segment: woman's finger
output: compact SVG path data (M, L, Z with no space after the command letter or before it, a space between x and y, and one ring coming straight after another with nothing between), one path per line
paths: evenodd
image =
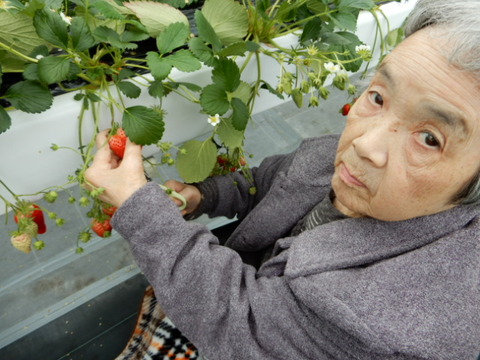
M113 154L110 149L108 145L108 129L101 132L97 134L96 141L97 151L92 163L92 167L99 168L111 168L112 154Z

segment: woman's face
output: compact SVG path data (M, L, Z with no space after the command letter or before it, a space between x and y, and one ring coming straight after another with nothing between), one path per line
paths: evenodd
M388 221L397 221L440 212L453 206L452 199L460 190L464 188L480 169L480 92L476 82L472 76L450 65L437 49L445 45L430 37L429 30L421 30L408 38L386 58L366 91L357 99L348 116L346 127L341 137L336 158L332 185L336 195L335 206L348 216L367 216Z

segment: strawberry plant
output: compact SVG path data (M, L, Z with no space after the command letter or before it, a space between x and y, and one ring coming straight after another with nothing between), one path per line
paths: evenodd
M112 0L32 1L28 2L8 0L0 2L0 100L0 134L8 131L14 120L8 111L12 108L35 115L52 107L55 93L74 92L79 108L77 121L78 143L76 147L52 145L54 151L75 151L81 164L65 183L27 195L17 194L0 179L0 183L7 191L8 197L0 195L8 210L23 214L18 231L22 232L23 220L30 223L33 218L27 211L30 196L43 197L49 203L56 201L55 193L78 184L83 191L79 199L70 196L68 201L90 209L87 215L95 221L94 229L87 228L78 235L79 244L91 240L91 230L103 237L110 230L96 231L111 215L97 197L104 189L86 191L84 173L93 159L95 134L107 125L113 130L108 144L121 159L126 136L139 145L156 145L162 156L162 161L150 165L174 164L185 182L196 182L214 174L240 170L249 175L247 151L244 147L245 133L260 94L267 92L282 99L291 98L297 106L317 106L330 95L326 87L330 83L354 96L356 89L350 82L349 74L357 71L372 58L372 52L355 34L357 19L361 10L379 11L376 0L240 0L178 0L117 2ZM199 114L212 125L210 134L203 140L189 140L179 146L163 140L167 115L161 105L172 93L197 105ZM195 72L204 68L211 70L208 84L176 80L172 74L176 71L184 73ZM275 81L265 80L263 63L267 60L277 63L279 70ZM143 91L156 100L156 106L145 106L140 101L132 106L125 105L127 99L139 99ZM294 47L283 47L278 39L293 35L298 41ZM66 221L44 207L44 212L60 226ZM188 18L182 8L199 5L192 18ZM85 134L92 125L86 121L88 112L93 120L93 133ZM14 244L29 243L17 233ZM39 224L32 239L42 233ZM16 75L17 82L11 84L7 80ZM177 150L177 157L172 156L171 149ZM110 116L105 120L104 108Z

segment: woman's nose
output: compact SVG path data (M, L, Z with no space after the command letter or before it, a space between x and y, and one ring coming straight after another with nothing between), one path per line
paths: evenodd
M374 124L368 128L359 136L352 141L352 145L359 157L370 162L374 167L381 168L387 164L389 143L393 140L391 137L391 132L386 126Z

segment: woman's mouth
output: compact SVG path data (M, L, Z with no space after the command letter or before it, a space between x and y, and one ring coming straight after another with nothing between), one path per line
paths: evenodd
M340 179L346 184L351 186L366 187L363 183L350 173L348 169L345 165L346 164L341 163L340 165L339 172Z

